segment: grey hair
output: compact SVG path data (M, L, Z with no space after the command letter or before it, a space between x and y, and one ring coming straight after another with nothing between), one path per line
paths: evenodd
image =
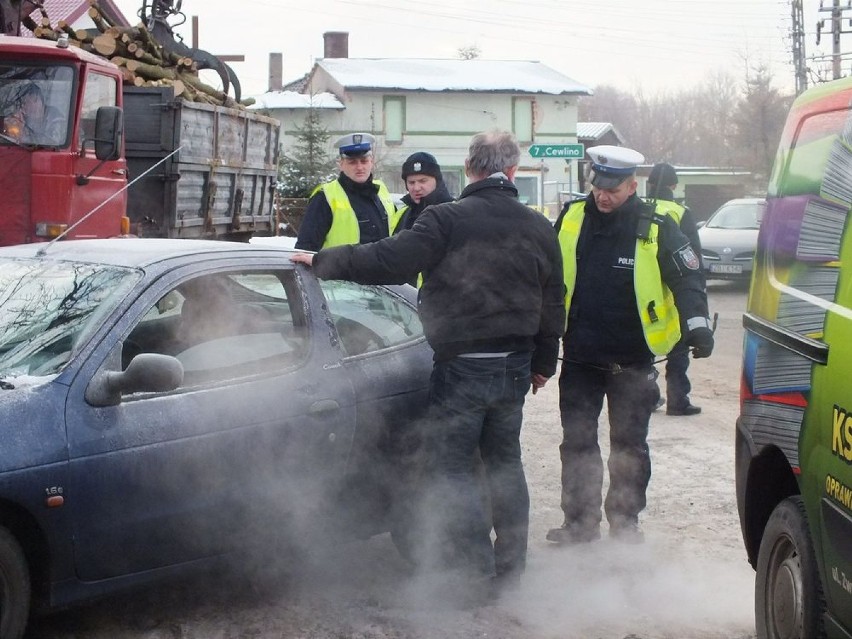
M510 132L497 129L476 134L472 139L469 148L469 153L467 163L469 171L474 174L485 176L504 171L519 164L520 158L520 148L514 135Z

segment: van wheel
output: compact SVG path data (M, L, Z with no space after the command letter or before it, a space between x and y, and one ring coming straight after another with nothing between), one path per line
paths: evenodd
M793 496L779 503L768 520L759 548L755 589L755 611L757 635L759 639L811 639L825 636L822 618L825 604L812 541L807 525L807 519L801 496Z
M27 623L30 603L31 585L29 572L21 547L9 531L4 528L0 527L0 636L4 639L18 639L22 637Z

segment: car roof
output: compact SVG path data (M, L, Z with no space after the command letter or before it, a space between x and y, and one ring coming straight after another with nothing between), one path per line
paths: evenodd
M202 255L222 257L250 253L262 254L279 253L283 258L295 252L287 247L212 240L136 238L116 238L114 239L64 240L50 244L40 243L20 245L0 248L0 257L40 258L61 261L78 261L116 266L139 268L166 260Z

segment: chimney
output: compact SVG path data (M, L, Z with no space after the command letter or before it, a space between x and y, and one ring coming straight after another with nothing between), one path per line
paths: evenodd
M348 58L348 32L326 32L323 34L324 42L324 58Z
M269 53L269 79L268 89L270 92L275 91L282 91L283 87L283 57L282 53Z

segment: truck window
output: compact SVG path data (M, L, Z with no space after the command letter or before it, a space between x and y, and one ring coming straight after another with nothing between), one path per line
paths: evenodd
M93 139L95 131L95 122L98 109L102 106L115 106L117 102L117 88L116 81L113 77L101 74L93 71L88 74L85 85L78 130L78 148L81 148L84 140Z
M34 66L7 63L0 64L0 117L2 121L2 132L5 137L0 143L54 146L66 146L68 141L74 71L72 67L66 65Z

